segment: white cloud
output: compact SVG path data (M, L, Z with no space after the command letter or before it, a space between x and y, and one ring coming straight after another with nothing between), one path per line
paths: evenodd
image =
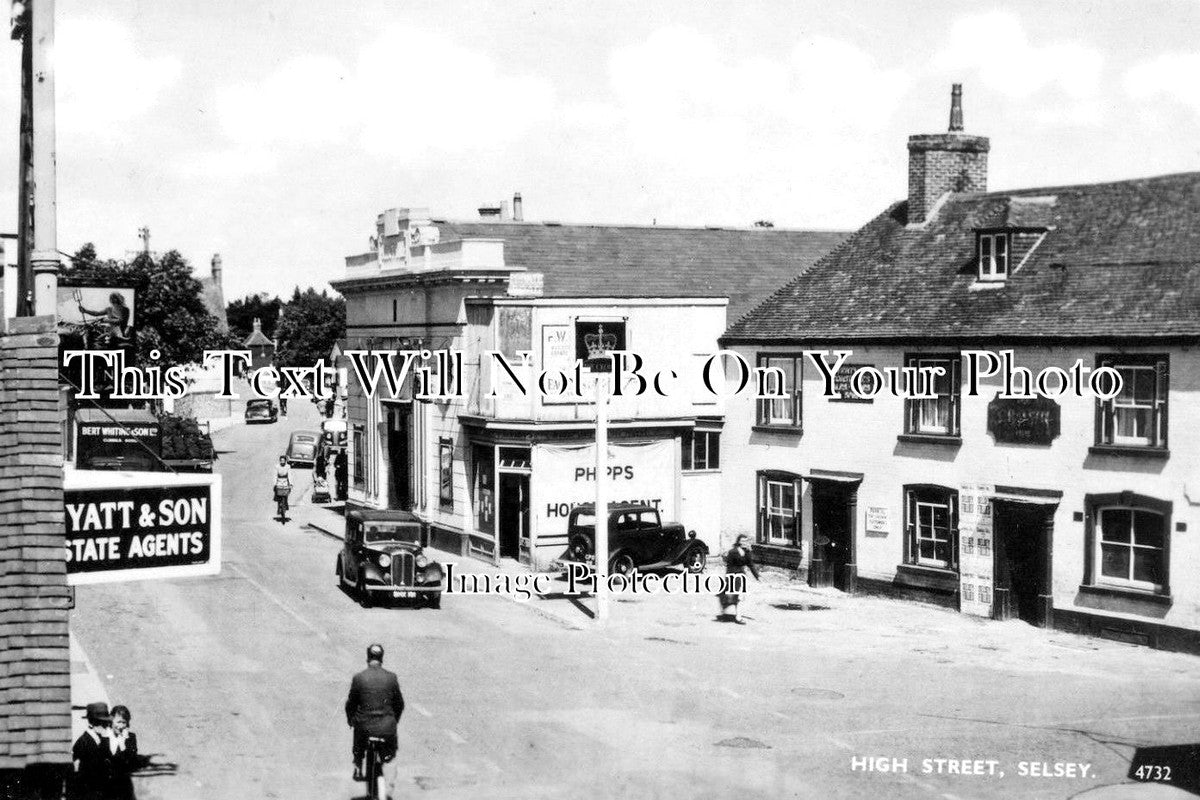
M152 107L159 97L180 75L181 65L174 56L148 57L139 53L129 32L117 24L102 20L66 19L58 26L53 57L56 81L57 121L60 131L69 134L86 134L90 137L103 136L121 137L129 133L119 127L142 116Z
M843 137L848 130L865 136L885 128L910 82L905 73L879 66L869 55L849 43L827 38L801 40L789 53L770 58L759 55L736 58L721 50L713 39L688 28L673 27L659 30L642 42L616 49L610 59L611 100L607 114L590 102L586 111L567 111L566 118L606 118L614 129L644 156L702 175L717 172L732 176L749 169L761 169L772 163L796 162L795 152L804 151L798 160L815 168L858 146Z
M291 60L261 82L228 88L219 92L217 109L221 128L236 147L258 149L276 147L305 148L355 139L368 153L400 160L416 160L428 152L457 153L490 149L517 139L546 119L554 102L549 82L537 77L501 74L489 57L459 46L444 37L395 26L364 48L353 68L331 57L312 56ZM252 158L246 165L262 163Z
M1154 59L1137 64L1126 73L1124 80L1125 91L1134 99L1148 102L1163 98L1168 98L1187 107L1200 117L1200 81L1196 80L1200 72L1200 53L1175 53L1161 55Z
M1098 101L1104 59L1097 50L1073 41L1038 43L1031 42L1018 16L1009 12L996 11L960 18L951 27L948 46L935 56L934 63L943 70L974 72L988 89L1009 98L1024 100L1049 88L1064 96L1066 105L1050 109L1038 118L1045 122L1094 123L1099 121L1101 108Z

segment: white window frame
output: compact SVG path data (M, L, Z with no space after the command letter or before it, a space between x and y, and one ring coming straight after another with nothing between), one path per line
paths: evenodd
M697 428L691 431L685 432L681 439L681 470L686 473L701 472L720 472L720 430ZM706 437L704 447L705 453L704 466L698 466L696 442L699 437ZM713 441L717 442L717 463L713 465ZM685 452L689 455L685 462L682 457Z
M1011 267L1011 239L1009 234L1005 232L999 233L979 233L978 238L978 279L982 281L997 282L1005 281L1010 273Z
M1152 446L1157 438L1151 429L1155 424L1155 393L1140 403L1136 393L1137 382L1132 375L1140 371L1150 374L1152 387L1156 378L1155 368L1151 365L1137 365L1127 364L1113 367L1121 374L1123 382L1123 392L1111 400L1113 443L1121 445ZM1148 418L1145 435L1124 436L1120 434L1120 416L1123 410L1133 413L1135 420L1140 412L1144 412ZM1122 396L1126 387L1130 389L1131 397L1123 400Z
M797 429L802 428L802 400L803 356L792 353L758 353L757 366L761 368L780 367L776 362L791 362L791 385L783 387L787 390L787 397L779 399L762 399L757 402L756 415L756 423L761 426L780 428ZM774 388L769 381L765 388Z
M929 359L918 359L916 363L917 369L940 366L946 369L946 375L933 378L934 387L943 380L949 389L946 394L938 394L937 398L913 400L917 405L914 433L940 435L950 435L953 430L954 405L952 378L953 372L951 360L942 358L933 358ZM937 420L944 408L944 424L940 424ZM928 421L929 415L933 415L933 421Z
M948 503L936 503L919 500L915 500L914 505L917 517L915 521L915 560L918 565L949 569L952 561L933 558L926 558L921 555L921 544L926 541L934 543L935 550L939 542L945 542L947 548L953 547L952 520L952 514ZM945 538L940 538L936 534L939 530L935 521L935 512L942 509L945 513ZM928 511L928 529L935 535L929 536L923 536L925 511Z
M759 472L756 477L758 484L757 532L756 541L761 544L795 547L799 547L802 539L801 523L803 488L800 477L778 472ZM794 521L792 537L782 535L784 523L789 517ZM787 492L792 492L792 502L790 508L784 501Z
M1158 592L1162 590L1164 584L1138 580L1132 578L1134 567L1134 556L1137 550L1158 552L1159 572L1163 579L1166 563L1166 548L1170 545L1165 527L1168 522L1167 517L1161 511L1141 506L1108 505L1097 508L1095 514L1096 533L1095 538L1093 572L1096 582L1105 585L1130 588ZM1137 513L1150 514L1159 519L1161 538L1164 546L1140 545L1135 540L1134 531L1136 527L1134 521ZM1129 571L1127 577L1107 576L1103 570L1103 554L1105 544L1127 548L1129 552ZM1130 513L1129 522L1129 541L1105 540L1104 514L1109 511L1125 511Z

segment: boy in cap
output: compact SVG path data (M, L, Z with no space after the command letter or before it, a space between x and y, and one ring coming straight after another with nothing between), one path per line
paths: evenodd
M72 751L75 770L74 783L75 791L73 796L85 800L99 800L105 797L113 778L113 759L108 739L111 720L107 703L96 702L88 704L85 716L89 727L75 742Z

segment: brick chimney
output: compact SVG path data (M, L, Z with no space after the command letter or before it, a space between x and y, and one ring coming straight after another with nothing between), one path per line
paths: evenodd
M218 287L222 287L222 259L219 253L215 253L212 258L211 263L211 272L214 283Z
M952 92L949 129L947 133L910 136L908 142L909 157L908 180L908 225L923 224L941 198L949 192L985 192L987 187L987 156L990 146L988 137L967 135L963 133L962 95L961 84L953 84Z

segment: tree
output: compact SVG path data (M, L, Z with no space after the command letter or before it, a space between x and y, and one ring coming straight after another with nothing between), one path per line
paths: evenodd
M72 258L72 265L62 273L65 284L75 283L135 287L134 327L136 331L136 349L138 362L144 366L159 365L164 367L202 362L204 351L224 349L234 346L231 337L217 332L217 320L204 303L201 283L193 276L191 267L178 251L172 250L159 257L142 252L129 263L99 259L93 244L87 243ZM155 362L149 357L152 350L159 350L160 356Z
M311 366L321 359L327 359L335 342L345 336L346 324L345 300L341 297L330 297L324 289L319 294L311 287L302 293L297 286L292 297L283 307L274 334L279 344L276 353L276 362L283 366Z
M272 297L266 292L255 295L249 295L228 304L226 312L230 333L239 341L244 341L252 332L254 319L260 319L263 334L269 338L273 338L278 318L284 302L277 296Z

